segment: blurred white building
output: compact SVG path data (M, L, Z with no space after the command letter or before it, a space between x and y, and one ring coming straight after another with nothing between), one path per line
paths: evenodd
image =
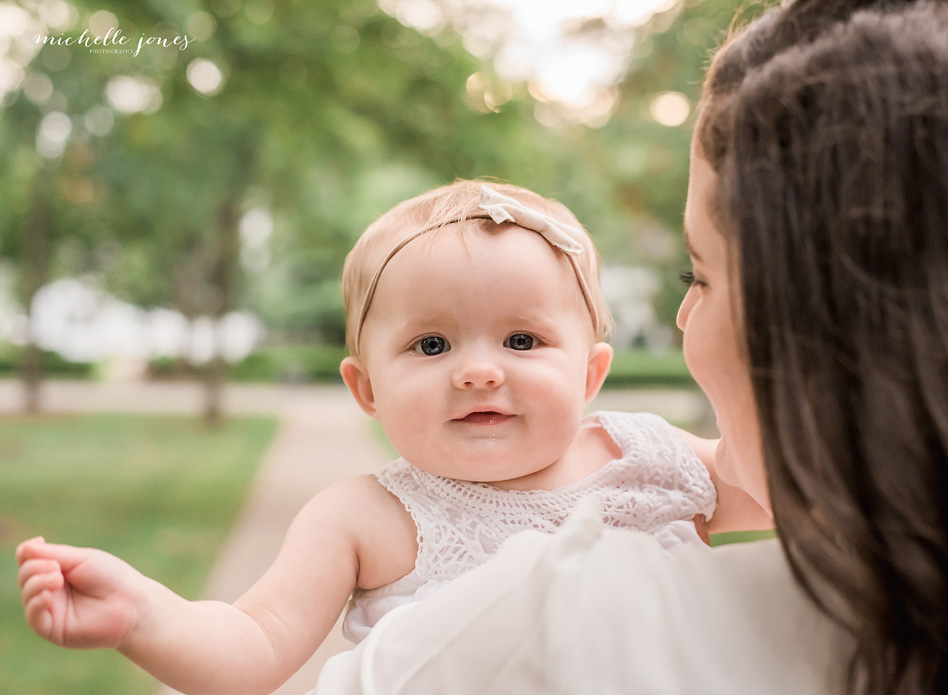
M27 341L27 330L31 331L36 344L71 361L105 364L107 376L126 378L140 376L151 359L159 357L185 358L192 364L205 364L214 354L217 339L221 355L229 362L237 362L248 355L261 344L266 334L265 326L253 313L243 311L233 312L217 323L205 316L190 321L177 311L164 308L145 309L120 300L106 293L94 278L63 278L44 286L34 299L32 323L29 327L25 314L12 298L12 271L0 267L0 340L22 345ZM659 280L654 270L644 267L606 265L600 270L603 292L616 320L615 347L620 350L632 347L644 347L661 350L671 347L674 337L670 328L657 321L652 305L654 296L659 291Z
M634 347L643 347L658 350L668 349L673 345L674 335L671 329L657 320L653 307L653 300L660 288L660 281L657 273L652 268L633 266L603 265L600 271L603 294L612 311L616 326L613 346L618 350Z
M29 330L35 343L43 349L55 352L70 361L101 363L109 366L113 376L136 376L143 372L149 360L158 357L184 357L193 364L203 364L211 359L217 349L228 362L237 362L252 352L265 337L265 328L256 316L248 312L232 312L218 322L207 316L190 321L178 312L164 308L144 309L120 300L106 293L94 278L64 278L45 285L37 294L33 302L32 323L28 324L25 314L12 299L12 272L0 273L0 340L24 345Z

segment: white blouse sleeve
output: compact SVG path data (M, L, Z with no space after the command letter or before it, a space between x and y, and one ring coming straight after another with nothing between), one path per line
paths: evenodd
M671 560L649 534L604 528L595 502L583 503L555 535L526 532L509 540L492 560L461 577L423 601L395 610L383 618L357 649L336 656L324 666L315 695L489 695L649 693L694 693L730 695L746 692L827 694L840 692L840 665L845 662L846 640L797 589L776 541L712 550L691 546Z

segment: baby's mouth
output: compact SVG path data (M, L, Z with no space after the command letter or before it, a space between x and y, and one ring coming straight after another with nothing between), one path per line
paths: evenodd
M489 426L499 424L510 419L515 416L494 411L475 411L462 418L456 419L455 421L468 424Z

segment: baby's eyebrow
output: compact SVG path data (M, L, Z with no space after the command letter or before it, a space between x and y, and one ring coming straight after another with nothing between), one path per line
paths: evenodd
M535 311L521 311L511 316L511 320L518 322L535 323L545 323L549 321L548 315L542 311L539 310Z
M433 310L429 307L422 308L420 307L403 307L399 316L395 317L399 326L403 329L413 329L423 325L429 327L440 325L449 324L458 320L455 312L451 310Z
M519 312L511 316L510 321L511 325L520 325L531 328L541 329L549 331L556 327L556 321L544 311L538 310L539 311Z

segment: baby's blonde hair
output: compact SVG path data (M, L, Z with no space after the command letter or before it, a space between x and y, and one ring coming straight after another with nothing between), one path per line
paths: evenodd
M599 276L599 255L591 238L569 209L557 201L545 198L531 191L513 185L482 181L460 180L452 184L435 189L401 203L372 223L361 236L347 256L343 267L342 284L346 316L346 340L349 354L359 355L358 338L367 313L366 296L375 289L373 285L381 268L396 250L426 229L437 234L440 227L463 222L491 227L497 226L480 208L482 186L486 185L557 222L575 227L583 233L575 240L583 246L583 253L575 256L574 267L582 276L577 283L585 281L587 288L584 292L594 327L596 340L603 341L611 337L613 326L611 313L601 291Z

